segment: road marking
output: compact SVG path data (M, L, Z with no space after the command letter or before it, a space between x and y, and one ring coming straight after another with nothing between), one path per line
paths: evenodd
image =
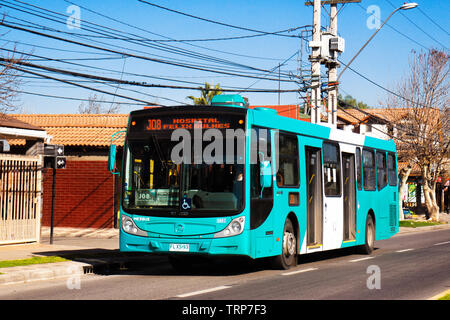
M179 297L181 298L193 296L202 294L207 293L213 292L226 289L232 287L230 286L218 286L220 287L216 287L208 289L196 291L184 294L178 295L175 297Z
M435 246L440 245L449 244L450 242L450 241L446 241L448 242L443 242L434 244Z
M411 248L407 249L406 249L395 251L398 253L410 251L415 250Z
M307 268L309 269L304 269L290 272L284 273L280 274L284 276L285 276L297 274L310 271L317 270L317 268Z
M362 258L351 260L348 262L357 262L367 260L375 258L373 257L366 257Z

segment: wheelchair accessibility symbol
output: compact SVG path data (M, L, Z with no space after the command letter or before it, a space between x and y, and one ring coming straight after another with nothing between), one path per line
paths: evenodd
M192 200L189 198L184 197L182 200L181 207L184 210L190 210L192 205Z

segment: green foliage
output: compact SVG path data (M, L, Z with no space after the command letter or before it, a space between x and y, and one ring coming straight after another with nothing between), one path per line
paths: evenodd
M341 108L347 109L352 107L356 107L360 109L364 109L368 108L367 104L364 103L360 101L358 101L350 95L347 95L343 98L341 94L339 94L338 97L338 107Z
M424 221L405 220L401 221L399 221L399 226L402 227L413 227L411 228L430 226L438 225L442 224L438 222Z
M67 261L67 259L61 257L55 256L49 256L47 257L35 257L27 259L15 260L6 260L0 261L0 268L14 267L19 266L24 266L36 264L50 263L61 262Z
M204 88L201 88L201 95L200 97L188 96L187 98L191 100L192 100L195 105L210 105L212 98L216 95L218 95L222 93L221 89L219 84L216 84L213 89L212 89L211 85L207 82L205 82L205 84Z

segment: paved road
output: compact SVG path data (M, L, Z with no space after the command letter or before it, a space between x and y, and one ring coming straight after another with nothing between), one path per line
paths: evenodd
M118 271L113 274L98 275L85 275L80 278L64 279L6 286L0 288L0 299L52 299L152 299L251 300L272 299L276 300L319 299L426 299L450 288L450 229L401 235L376 243L377 249L372 256L354 254L351 250L335 251L301 257L299 265L289 271L267 270L264 264L238 260L218 261L214 264L201 267L195 272L182 274L175 272L165 259L158 258L151 264Z

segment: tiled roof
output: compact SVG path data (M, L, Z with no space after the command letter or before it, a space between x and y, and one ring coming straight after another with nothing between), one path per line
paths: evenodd
M4 127L21 129L34 130L44 131L45 130L39 127L40 126L33 125L24 120L21 120L15 117L8 115L4 114L0 114L0 127Z
M52 144L62 144L66 146L90 146L105 147L110 145L111 136L116 132L126 128L128 119L128 114L15 114L17 115L10 115L19 120L27 122L33 125L38 126L47 131L47 134L53 137L51 141ZM13 145L24 144L20 140L9 141ZM123 137L115 143L122 146L123 142Z
M404 108L368 108L361 111L354 109L345 109L345 111L338 109L338 117L347 122L351 124L358 124L362 122L377 122L377 117L381 122L388 121L395 122L406 118L411 117L415 114L420 115L420 112L424 112L424 119L430 118L430 121L436 121L440 118L439 111L440 110L428 108L426 109Z
M129 114L16 114L12 116L16 119L38 126L46 130L48 135L52 136L51 144L62 144L66 146L82 146L105 147L110 145L112 134L126 128ZM298 118L298 105L284 105L280 106L263 106L269 108L273 108L277 110L279 115ZM8 142L13 145L23 145L26 141L15 139ZM115 142L118 146L123 146L124 141L123 137Z
M351 124L355 124L359 123L368 117L367 115L360 111L355 109L345 109L345 111L338 109L337 112L337 117Z

